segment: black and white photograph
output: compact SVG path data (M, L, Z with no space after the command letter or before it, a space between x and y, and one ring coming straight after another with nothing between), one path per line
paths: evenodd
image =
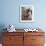
M34 18L34 7L31 5L21 5L20 8L20 21L23 22L32 22Z

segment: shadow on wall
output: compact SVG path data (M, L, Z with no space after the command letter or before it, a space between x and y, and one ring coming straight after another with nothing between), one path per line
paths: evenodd
M3 24L0 24L0 43L2 43L2 40L3 32L7 31L3 29L7 27Z

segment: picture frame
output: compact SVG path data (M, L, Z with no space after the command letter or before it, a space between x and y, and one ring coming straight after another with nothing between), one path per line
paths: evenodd
M33 22L34 20L34 6L32 5L20 5L20 22Z

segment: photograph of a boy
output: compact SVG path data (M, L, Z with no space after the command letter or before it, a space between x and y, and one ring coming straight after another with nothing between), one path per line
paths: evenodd
M27 9L24 7L22 7L22 18L21 16L22 20L32 20L32 9L28 8Z

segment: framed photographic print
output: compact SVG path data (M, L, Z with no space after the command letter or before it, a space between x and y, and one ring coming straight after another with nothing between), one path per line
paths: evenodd
M34 7L31 5L20 5L20 22L30 22L34 21Z

